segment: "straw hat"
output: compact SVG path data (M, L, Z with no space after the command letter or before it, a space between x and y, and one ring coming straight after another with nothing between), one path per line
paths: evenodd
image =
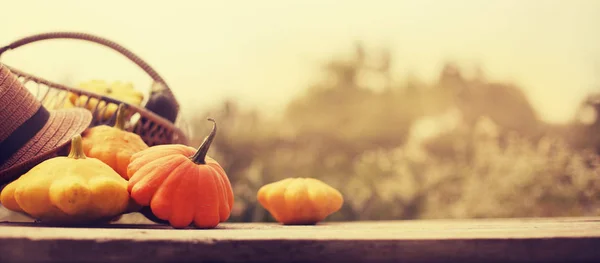
M22 85L15 75L10 72L8 68L0 63L0 185L15 179L36 165L47 159L54 157L65 152L64 150L70 142L71 137L77 134L81 134L90 124L92 119L91 113L84 109L78 108L54 110L47 110L33 94Z

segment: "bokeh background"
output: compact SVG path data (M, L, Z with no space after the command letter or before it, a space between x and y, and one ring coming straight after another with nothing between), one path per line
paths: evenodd
M0 46L32 34L55 31L85 32L108 38L133 51L154 67L170 85L182 108L177 124L190 136L192 146L198 146L209 130L208 115L216 119L220 129L210 153L224 166L235 189L236 203L231 221L273 221L256 200L256 192L262 185L289 177L315 177L339 189L346 199L343 208L327 220L361 220L563 216L600 216L600 118L600 1L511 0L333 1L131 1L23 0L1 2L3 21L0 26ZM148 94L151 82L144 72L115 52L94 44L73 40L52 40L29 45L3 54L1 62L59 83L72 85L92 79L132 81L137 89Z

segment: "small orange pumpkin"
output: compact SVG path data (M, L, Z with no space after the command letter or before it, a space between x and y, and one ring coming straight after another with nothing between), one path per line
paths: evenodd
M260 188L257 194L257 198L260 204L279 222L285 225L294 225L315 224L323 220L331 214L339 210L343 204L343 196L339 191L332 187L317 179L311 178L288 178L273 183L267 184Z
M199 228L213 228L229 218L234 202L233 191L226 173L217 161L206 155L216 133L216 122L212 119L207 119L213 122L213 129L198 149L180 144L171 144L154 146L134 154L128 167L129 182L128 187L131 196L139 205L150 206L151 213L159 219L166 221L174 228L184 228L192 224Z
M84 134L83 139L83 148L86 155L93 158L96 158L107 164L125 179L128 180L127 169L131 156L135 153L148 148L148 146L139 135L124 130L125 116L124 111L125 109L123 104L120 104L117 110L117 114L114 128L106 125L96 126L87 130Z

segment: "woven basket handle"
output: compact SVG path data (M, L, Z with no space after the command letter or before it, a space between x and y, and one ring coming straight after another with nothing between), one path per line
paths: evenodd
M168 90L169 88L163 78L148 64L132 52L120 45L114 42L101 37L96 36L84 33L70 32L50 32L30 36L19 39L6 46L0 48L0 56L7 50L15 49L21 46L38 41L52 39L76 39L88 41L103 45L112 49L122 54L140 67L156 82L162 83Z

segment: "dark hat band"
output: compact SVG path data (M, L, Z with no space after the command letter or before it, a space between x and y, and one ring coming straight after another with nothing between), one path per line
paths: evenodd
M23 123L3 141L0 142L0 164L4 163L16 152L32 138L34 137L37 132L41 130L49 119L50 114L44 106L40 106L35 114L30 118Z

